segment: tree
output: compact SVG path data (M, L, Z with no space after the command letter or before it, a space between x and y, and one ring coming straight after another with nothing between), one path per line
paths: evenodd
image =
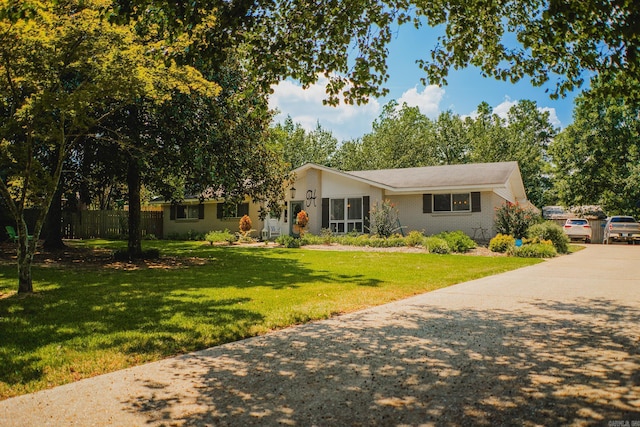
M334 157L334 164L344 170L359 170L397 168L402 168L437 164L437 154L433 146L434 137L433 123L415 107L410 107L404 103L400 108L395 100L385 105L381 114L374 122L372 132L366 135L362 139L343 143Z
M0 2L0 113L2 120L0 131L0 195L16 223L18 234L18 293L33 292L31 266L40 232L60 179L64 160L72 147L125 103L143 94L160 100L173 90L215 92L218 86L207 81L192 67L180 66L176 62L153 53L155 48L166 44L161 40L142 40L135 34L133 23L118 25L108 23L103 18L108 2L96 0L32 3ZM24 216L25 209L30 207L37 211L34 229L28 231ZM34 239L28 240L28 234L34 234Z
M279 150L282 154L284 161L289 164L292 170L309 162L331 167L332 157L337 147L337 139L333 136L331 132L326 130L318 123L313 131L308 132L298 123L294 124L292 118L288 117L283 124L277 124L273 130L272 135L275 143L279 146Z
M343 95L349 102L360 102L371 96L385 95L388 91L382 86L388 77L386 64L387 46L398 26L405 24L436 26L443 26L445 31L428 54L430 59L420 58L417 64L426 71L426 79L433 84L445 84L449 70L473 65L479 67L485 75L504 80L517 81L528 75L535 86L556 78L556 87L551 96L560 96L581 85L589 75L638 76L640 4L632 0L569 0L565 1L521 0L484 1L480 0L438 0L429 2L397 0L322 2L303 0L294 2L256 1L197 0L188 2L166 2L158 0L117 0L120 14L142 14L148 4L162 7L175 32L186 30L202 19L202 10L215 11L216 26L212 28L207 47L215 52L217 45L246 45L266 85L290 76L307 85L315 82L319 74L329 75L331 81L328 88L331 104ZM629 85L625 96L639 98L640 88Z
M610 80L595 79L593 93L580 95L577 99L573 115L574 122L557 135L550 147L550 153L553 166L553 178L554 190L560 202L568 206L593 204L600 205L610 214L639 213L640 189L638 185L640 172L640 102L631 103L624 93L613 94ZM613 82L614 88L618 84Z

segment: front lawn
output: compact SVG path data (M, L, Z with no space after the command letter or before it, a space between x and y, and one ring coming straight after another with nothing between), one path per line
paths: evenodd
M176 242L166 241L144 242L145 248L160 248L164 257L158 262L128 264L108 261L108 251L84 252L84 248L107 248L111 250L126 247L124 242L93 241L73 243L72 249L83 255L81 259L58 259L54 256L42 258L33 269L35 295L25 297L16 296L16 266L5 258L0 261L0 399L27 393L182 353L198 350L311 320L365 308L477 278L541 262L535 259L406 253L340 252L262 248L215 247L196 242Z

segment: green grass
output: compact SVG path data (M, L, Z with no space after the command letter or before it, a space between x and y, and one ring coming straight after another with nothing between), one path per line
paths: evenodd
M6 263L0 263L0 399L27 393L178 354L214 346L314 319L321 319L444 287L452 284L533 264L540 260L500 257L363 252L344 252L251 248L219 248L196 242L144 241L144 248L160 248L164 256L174 256L181 260L199 258L202 265L126 270L89 263L72 268L52 264L33 267L35 295L25 297L17 296L16 266ZM125 247L125 242L97 240L76 245L117 249Z

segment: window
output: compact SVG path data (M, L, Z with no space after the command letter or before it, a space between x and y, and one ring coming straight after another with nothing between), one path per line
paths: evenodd
M471 212L471 206L470 193L455 193L453 194L433 194L433 212Z
M182 204L178 205L172 205L170 212L170 220L193 220L204 219L204 204L190 204L188 205Z
M359 196L358 198L330 199L330 205L329 226L332 232L337 233L342 233L354 231L363 232L363 199Z
M249 215L249 203L242 203L230 206L226 203L218 203L217 206L217 215L216 215L218 219L229 218L239 218L245 215Z

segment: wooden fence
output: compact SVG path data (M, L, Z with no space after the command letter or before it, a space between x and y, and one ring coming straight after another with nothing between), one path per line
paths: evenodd
M120 238L128 235L128 211L81 211L76 213L67 213L63 214L63 237L70 239L111 238ZM163 211L143 211L141 214L141 228L143 237L153 235L158 238L163 238Z

